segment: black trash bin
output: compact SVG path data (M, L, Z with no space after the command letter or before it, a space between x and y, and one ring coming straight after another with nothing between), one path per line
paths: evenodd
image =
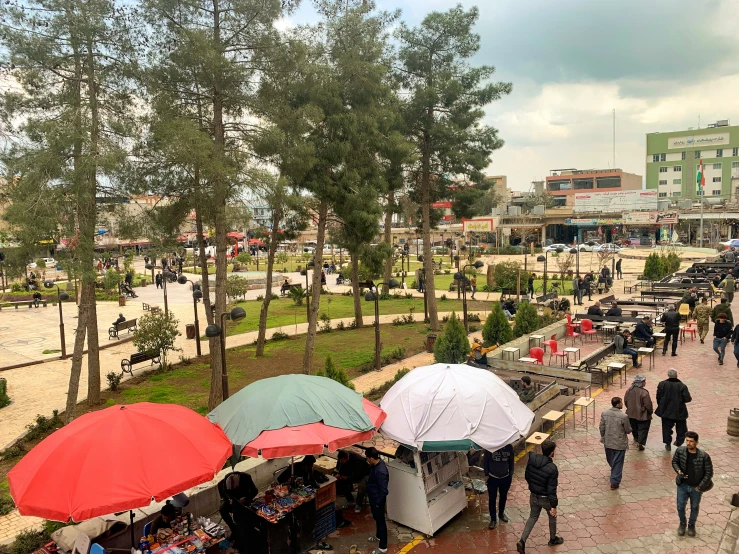
M434 346L437 336L436 334L428 334L426 340L426 348L427 352L432 353L433 353Z
M194 324L186 324L186 338L189 339L196 339L195 326Z

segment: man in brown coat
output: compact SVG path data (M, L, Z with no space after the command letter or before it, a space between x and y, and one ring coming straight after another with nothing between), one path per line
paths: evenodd
M647 439L652 417L653 409L653 405L648 391L644 387L647 378L640 374L635 377L631 387L627 391L624 396L624 403L626 407L626 414L629 418L633 437L640 451L644 450Z

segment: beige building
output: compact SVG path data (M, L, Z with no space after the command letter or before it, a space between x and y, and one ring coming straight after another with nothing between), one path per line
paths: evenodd
M510 199L512 194L511 190L507 186L507 176L503 175L497 176L485 176L484 181L487 184L491 184L496 194L501 200L502 203L506 203Z

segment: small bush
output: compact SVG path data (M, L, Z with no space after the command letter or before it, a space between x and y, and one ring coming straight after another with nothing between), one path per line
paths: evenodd
M342 293L342 296L353 296L353 294L352 290L347 290Z
M257 302L258 301L263 301L264 299L264 295L261 294L256 297Z
M7 393L7 382L4 378L0 378L0 409L10 404L10 399Z
M447 299L447 298L446 294L442 294L440 298L441 301L446 301Z
M411 299L413 298L413 294L409 292L406 292L405 294L405 298L407 299Z
M483 339L486 344L490 345L498 343L503 344L509 342L513 337L513 329L506 318L501 305L499 302L495 302L490 313L487 318L482 330Z
M448 274L447 275L451 273L451 270L447 269L445 271L444 269L444 274Z
M16 459L23 457L27 452L25 447L22 442L18 441L10 447L5 450L2 455L2 460L5 461Z
M275 331L272 335L270 339L271 341L275 342L279 341L286 340L289 338L289 334L279 331Z
M275 300L279 299L279 295L278 295L274 293L272 293L271 296L271 300Z
M48 432L62 427L63 423L59 415L58 410L54 410L51 419L41 415L36 415L35 423L27 426L28 432L25 438L30 441L40 438Z
M466 358L470 350L469 340L462 324L453 311L450 318L444 326L443 331L438 337L434 345L434 357L436 362L443 363L462 363Z
M346 327L343 321L341 320L337 323L336 328L339 331L343 331L347 328Z
M391 299L391 294L388 292L390 291L384 291L380 293L379 300L387 300Z
M46 544L48 536L43 532L27 530L22 532L16 536L15 542L10 546L10 554L28 554L41 548Z
M20 284L18 283L13 283L11 286L11 291L14 292L20 292L23 290Z
M122 374L115 372L109 372L106 376L109 386L110 390L114 392L118 390L122 377Z
M391 357L396 360L400 360L404 358L405 356L406 349L401 346L397 346L391 353Z
M323 332L327 333L332 331L331 319L330 318L326 313L322 313L319 318L322 323L321 328L320 326L320 331Z
M481 320L480 316L478 314L474 313L472 314L468 314L467 320L469 321L467 322L480 322Z
M470 334L471 333L474 333L478 331L479 331L479 326L475 325L468 325Z
M347 327L348 330L352 330L357 328L357 326L356 319L353 319L349 324Z
M301 288L291 288L289 291L289 296L295 305L299 306L303 305L303 299L306 298L306 291Z
M396 317L392 320L392 324L395 326L401 326L405 324L404 318L403 316L399 316L397 317Z
M526 302L520 304L516 313L515 316L514 336L517 338L533 332L540 328L539 317L536 308L533 304Z
M6 515L12 512L15 507L11 497L7 494L3 493L0 493L0 516Z
M385 355L381 355L381 365L389 365L393 363L393 358L392 356L388 354L383 354Z
M336 368L330 355L326 359L324 369L319 371L316 375L325 377L334 380L347 387L354 390L354 385L349 378L344 369Z

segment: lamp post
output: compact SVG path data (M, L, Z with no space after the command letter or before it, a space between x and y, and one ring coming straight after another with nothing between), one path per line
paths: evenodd
M548 278L547 271L548 261L548 257L549 249L544 252L545 255L539 255L537 258L537 262L544 262L544 275L543 290L543 294L546 295L547 293L547 286ZM563 249L560 247L556 249L556 253L562 253Z
M307 262L306 269L301 270L301 275L305 276L306 280L306 296L307 316L307 320L310 321L310 293L309 284L308 269L314 268L315 264L313 260Z
M157 266L150 264L146 264L145 268L153 271L156 270L162 270L163 292L164 296L165 316L168 315L167 284L168 277L176 277L176 274L161 266Z
M575 254L576 256L576 276L578 277L580 276L579 271L579 252L580 252L578 248L571 248L569 251L570 254Z
M479 269L485 265L481 260L478 260L473 263L464 265L461 272L455 273L454 277L458 283L458 289L462 287L463 303L463 317L465 332L468 332L467 304L466 299L466 286L467 280L465 274L466 267L474 267L475 269Z
M246 313L244 309L240 307L234 307L231 311L220 314L220 326L216 323L207 326L205 332L207 337L212 338L219 337L221 350L221 369L222 373L221 378L222 382L223 400L225 400L229 397L228 384L228 379L226 363L226 347L225 340L224 317L228 315L232 321L238 321L246 317Z
M419 279L423 278L423 284L424 316L424 321L428 320L428 311L426 289L425 270L423 265L420 270ZM424 259L423 255L418 255L417 260L423 264Z
M50 289L56 286L58 299L59 313L59 317L60 325L59 323L61 348L61 359L66 359L67 355L66 354L65 333L64 328L63 315L62 302L68 300L69 296L67 292L62 292L58 285L56 285L52 280L47 280L43 283L45 288Z
M390 279L390 281L386 283L383 282L375 284L375 290L369 289L365 296L365 300L370 302L374 301L375 315L375 367L376 371L381 371L380 358L380 338L379 315L379 296L378 292L381 285L387 285L389 289L395 289L400 285L398 281L394 279Z
M196 348L197 356L201 357L201 343L199 327L199 322L197 306L198 301L204 297L199 287L197 289L194 282L188 279L184 275L180 275L177 280L179 284L185 284L189 282L191 285L193 299L194 313L194 322L195 330Z

